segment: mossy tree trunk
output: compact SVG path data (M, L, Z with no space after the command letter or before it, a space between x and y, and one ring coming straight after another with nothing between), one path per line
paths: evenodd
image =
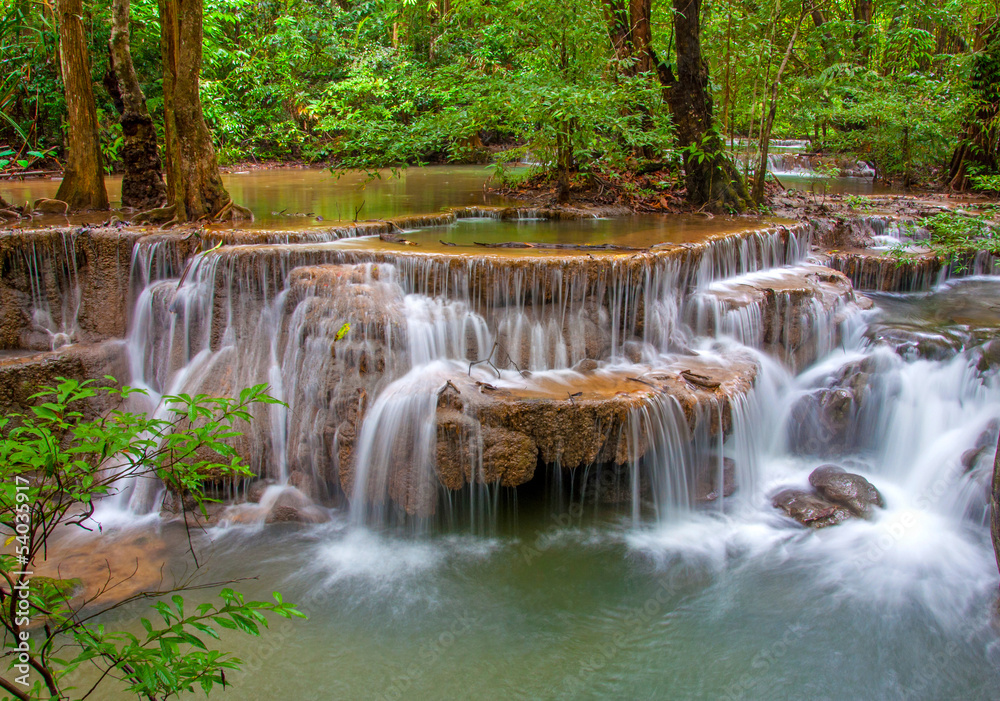
M155 131L133 63L130 48L130 0L112 0L113 21L109 46L109 67L104 81L121 115L123 142L120 154L123 166L122 206L144 210L162 206L166 203L166 191Z
M67 202L70 210L105 210L110 207L105 186L98 122L82 21L82 0L56 0L56 10L59 24L60 64L68 115L68 155L62 181L55 198Z
M687 150L684 157L685 178L688 198L691 203L714 211L741 212L752 206L743 176L725 153L723 140L719 132L713 128L713 105L709 90L708 64L702 57L700 41L700 0L675 0L673 17L677 60L675 76L672 68L661 61L657 63L659 77L667 92L667 99L677 132L678 140Z
M176 222L225 219L252 218L248 210L235 205L223 184L210 132L205 122L199 92L203 34L203 0L159 0L163 73L165 147L164 158L166 166L168 210Z

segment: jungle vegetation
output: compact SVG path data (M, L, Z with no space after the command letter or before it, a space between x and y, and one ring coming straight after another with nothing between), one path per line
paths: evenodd
M762 199L767 137L809 139L814 150L867 161L880 176L908 184L933 181L956 190L997 190L1000 88L1000 5L986 0L669 0L335 0L0 0L0 155L0 166L37 168L52 156L67 170L60 196L76 208L106 208L95 179L100 172L125 171L131 205L180 220L242 216L218 180L218 162L290 160L366 169L422 163L536 163L565 195L574 176L614 178L624 173L660 171L662 188L685 187L692 202L738 211Z

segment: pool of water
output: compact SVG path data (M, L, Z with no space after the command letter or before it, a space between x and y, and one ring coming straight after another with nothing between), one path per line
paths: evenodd
M223 180L234 200L254 211L256 228L300 228L326 225L334 221L380 219L407 214L436 212L450 206L506 204L506 200L487 194L483 188L493 170L480 166L441 166L399 170L398 177L385 170L378 179L370 179L365 174L353 172L337 178L327 169L298 168L262 170L224 174ZM0 180L0 193L6 200L16 203L54 197L59 186L59 180L43 179L21 181ZM112 207L120 207L121 177L105 178ZM72 217L73 223L103 221L109 216L105 213ZM46 217L44 223L65 223L65 217Z
M522 256L526 255L559 256L614 254L673 244L697 243L711 237L793 223L779 218L749 217L707 217L696 215L638 215L629 217L597 218L561 221L535 219L501 220L485 218L461 219L450 225L400 231L394 241L372 237L345 238L325 245L340 248L462 255Z
M914 525L900 512L884 524L851 524L838 531L811 533L774 518L740 519L702 514L675 526L636 532L613 518L551 508L520 514L519 523L492 537L445 533L419 540L351 528L337 513L330 524L302 529L230 530L205 547L206 579L260 576L235 587L260 599L278 589L310 616L308 621L278 621L259 639L228 636L224 643L246 661L245 671L230 675L240 699L468 698L567 699L592 698L767 699L989 699L1000 682L1000 647L987 615L996 587L995 563L982 534L957 532L932 519Z

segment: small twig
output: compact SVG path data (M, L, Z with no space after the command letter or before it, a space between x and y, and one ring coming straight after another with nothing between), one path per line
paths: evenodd
M457 394L461 394L460 390L453 384L451 380L447 380L445 384L438 390L437 395L440 396L450 387Z

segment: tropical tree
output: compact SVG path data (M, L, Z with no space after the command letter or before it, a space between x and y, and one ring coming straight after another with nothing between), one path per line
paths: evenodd
M71 210L104 210L110 207L104 181L104 172L95 102L93 93L88 52L82 23L83 7L82 0L56 0L59 29L60 48L59 54L68 118L68 156L64 169L63 179L55 197L66 202Z
M165 205L166 192L155 128L133 63L130 45L130 0L112 0L112 27L109 45L109 66L104 82L120 114L123 142L120 154L123 172L121 201L124 207L146 210Z

